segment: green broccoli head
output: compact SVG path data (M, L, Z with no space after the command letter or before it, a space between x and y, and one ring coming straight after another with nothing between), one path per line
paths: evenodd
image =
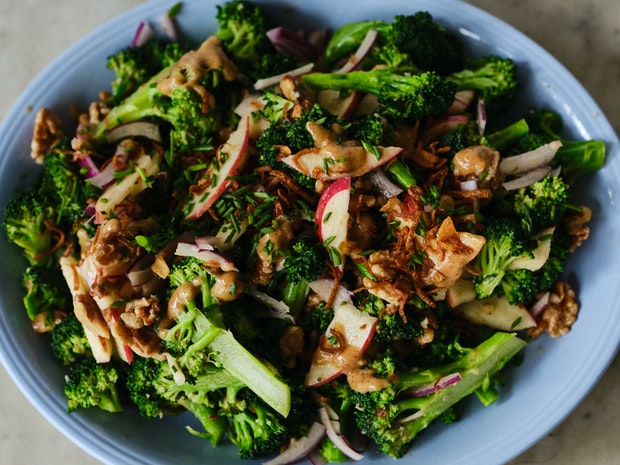
M434 72L425 72L417 74L400 74L387 69L377 69L370 71L354 71L347 73L313 73L302 76L303 82L309 87L315 89L356 90L375 95L378 99L379 105L377 112L389 120L400 121L409 121L432 116L442 115L453 102L456 89L456 85Z
M19 247L30 264L46 267L51 266L53 259L52 255L58 240L53 230L55 213L52 208L34 192L20 193L11 197L4 210L3 226L9 241L13 243Z
M69 367L64 391L68 401L68 411L72 412L80 408L89 408L96 407L109 412L118 412L123 410L119 389L120 373L112 363L99 364L91 357L86 357L78 360Z
M233 0L217 6L216 19L218 27L215 33L221 40L227 52L236 63L247 64L260 61L262 55L274 53L274 49L266 33L275 26L264 9L254 3L243 0Z
M82 357L88 357L92 356L90 345L86 336L82 325L72 311L64 318L60 322L55 325L51 333L51 340L50 344L54 355L64 366L69 366Z
M22 277L22 283L26 291L23 301L28 315L31 320L39 313L46 313L52 317L52 314L57 311L63 311L72 308L72 298L65 280L61 272L58 268L48 268L34 265L27 268Z
M141 45L135 46L129 46L112 55L107 58L107 67L114 72L115 76L111 84L111 94L107 101L109 106L116 105L133 92L140 86L163 69L173 64L187 51L186 47L179 42L173 42L157 38L153 38Z
M484 100L487 113L492 116L501 114L513 102L517 92L518 82L516 65L512 59L498 56L492 55L473 59L466 63L465 68L448 76L448 80L455 83L459 89L471 89L477 91L479 97Z
M316 235L308 233L300 236L292 243L290 250L290 255L286 257L284 264L284 272L287 278L290 283L296 283L302 280L310 282L319 277L325 266L325 249Z
M238 406L244 406L241 410L229 413L230 424L228 434L231 442L239 448L239 456L245 459L255 459L277 451L290 437L290 433L285 421L281 416L267 405L249 389L244 389L238 393Z
M440 75L447 75L459 70L464 66L463 57L463 46L459 38L433 19L432 15L427 12L421 11L411 15L399 15L394 18L389 33L391 39L398 50L407 53L418 68L425 71L433 71Z
M562 217L568 203L569 197L569 187L565 182L562 177L549 175L539 181L517 191L514 196L514 211L521 219L522 224L526 231L531 232L537 232L545 228L557 225Z
M537 244L524 229L519 221L513 218L493 218L487 222L482 234L487 240L475 260L474 267L478 273L473 280L476 293L478 298L485 298L490 296L503 279L510 264L519 257L533 257L532 252Z

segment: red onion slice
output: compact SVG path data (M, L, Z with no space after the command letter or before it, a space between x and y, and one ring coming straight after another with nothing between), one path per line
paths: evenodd
M301 61L314 61L319 55L319 49L312 43L300 35L284 27L276 27L266 32L267 36L277 51L285 55L291 56Z
M507 191L515 190L526 187L532 184L541 180L551 172L551 166L545 165L532 170L526 173L519 177L509 181L504 182L502 185Z
M131 44L133 46L141 46L149 40L155 35L155 32L151 25L147 22L141 22L138 26L136 30L133 38Z
M462 378L461 374L457 372L443 377L434 383L424 384L426 385L419 386L410 390L409 394L414 397L423 397L437 392L447 387L455 384L461 380Z
M177 24L173 16L170 15L170 12L164 12L158 19L158 23L163 33L167 36L173 41L178 41L179 37L178 28Z
M337 73L347 73L354 70L358 68L361 63L368 53L372 48L375 43L379 33L375 30L369 30L366 34L363 40L358 48L355 52L341 68L335 71Z
M403 189L391 182L384 172L380 167L372 171L369 178L372 183L379 191L383 195L387 198L395 197L402 193Z
M139 121L134 121L117 126L106 133L106 139L110 144L126 138L133 137L143 137L158 143L162 142L161 134L158 125L151 121Z
M514 175L524 173L548 164L551 161L562 144L559 140L550 142L541 146L534 150L510 157L503 158L499 165L499 169L502 174L509 175Z
M79 158L78 161L79 166L86 169L84 176L87 178L91 178L95 176L99 173L99 169L92 159L88 154L87 156Z
M307 436L303 436L292 442L290 446L280 454L274 458L263 463L262 465L287 465L300 461L309 455L311 451L317 447L325 435L325 426L315 421L311 426Z
M113 163L108 163L95 175L87 179L91 184L102 189L104 189L108 186L115 182L114 174L115 172L114 168Z
M290 76L294 77L306 74L312 70L314 66L314 63L309 63L300 67L281 74L257 80L254 84L254 90L260 90L276 85L286 76Z
M477 116L476 120L480 136L484 134L486 126L487 121L487 117L485 104L483 99L478 99L477 104L477 113L476 111Z
M550 298L550 292L545 292L532 306L530 309L530 314L531 312L532 316L536 317L545 309L549 302Z
M221 255L209 250L201 250L197 245L193 244L180 242L178 243L174 255L186 257L193 257L203 261L209 266L217 267L224 271L239 271L232 262Z
M326 433L329 438L338 449L349 458L356 461L362 460L364 456L353 449L342 435L338 433L325 408L321 407L319 410L319 418L325 427Z

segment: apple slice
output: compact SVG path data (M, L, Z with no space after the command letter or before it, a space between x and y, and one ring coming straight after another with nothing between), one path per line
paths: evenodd
M229 177L235 174L238 169L243 165L246 159L249 136L249 117L245 117L240 120L238 127L230 134L229 138L223 145L219 147L210 166L201 180L205 185L204 189L199 193L195 193L190 201L192 205L191 211L186 215L185 219L188 220L196 219L206 212L226 189L229 183Z
M358 362L372 339L376 328L377 318L359 310L354 305L347 303L342 303L334 307L334 317L320 341L305 379L305 386L310 387L319 386L332 380L356 367ZM332 344L332 338L338 339L338 344Z
M473 282L471 280L459 279L451 286L446 290L446 300L451 308L455 308L462 304L476 300L476 294Z
M360 145L343 145L335 141L330 141L318 147L305 149L281 159L283 163L307 176L324 181L331 181L345 177L357 177L362 176L393 159L402 152L402 147L390 146L386 147L380 146L376 147L376 153L371 153Z
M351 178L341 178L334 182L324 191L319 200L316 213L315 220L318 230L318 235L320 239L330 251L335 252L329 254L332 261L338 268L342 270L344 266L345 255L341 249L341 245L346 241L348 230L349 215L348 211L350 199Z
M476 300L459 305L455 310L460 315L467 320L474 323L483 325L503 331L518 331L536 326L536 321L527 309L522 305L514 305L510 303L505 296L498 297L493 296L486 299Z
M526 269L532 271L536 271L540 269L548 259L550 253L552 236L556 227L551 227L545 229L535 236L537 242L537 246L533 251L533 257L520 257L513 261L508 267L508 269Z
M354 114L362 94L358 91L351 91L344 95L341 91L330 89L325 89L317 92L316 97L317 103L342 119L348 119Z

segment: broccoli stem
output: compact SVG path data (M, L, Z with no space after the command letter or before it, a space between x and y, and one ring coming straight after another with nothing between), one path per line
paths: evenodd
M496 131L493 133L487 136L487 140L490 145L498 151L502 152L506 150L529 132L529 127L525 119L522 118L506 127Z
M413 174L410 169L405 163L400 160L396 160L391 163L385 169L386 174L399 184L401 188L408 189L417 183L417 182Z
M205 431L198 431L188 426L185 428L193 435L209 440L214 446L218 446L221 442L225 435L228 427L228 420L224 417L217 416L217 409L204 404L196 403L186 398L182 398L178 402L194 415L199 421Z
M289 308L290 314L297 315L302 310L310 292L310 288L306 280L303 279L295 283L290 283L282 289L282 300Z
M503 368L507 362L519 352L527 343L512 333L497 332L475 348L468 350L465 356L454 362L438 369L426 370L401 377L400 384L413 386L420 384L420 380L432 375L436 380L447 373L459 372L462 377L460 381L429 396L418 398L411 398L400 401L399 405L403 411L410 409L418 409L411 421L404 423L403 441L411 440L422 430L449 408L484 385L488 379Z
M291 396L289 386L278 378L265 364L260 361L239 343L230 331L221 330L209 345L212 352L211 356L215 363L219 363L228 371L236 377L277 412L286 417L290 410Z

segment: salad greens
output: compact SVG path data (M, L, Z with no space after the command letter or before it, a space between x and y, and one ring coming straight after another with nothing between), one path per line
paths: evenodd
M146 419L188 413L202 426L187 431L218 445L230 440L244 459L280 454L266 463L291 463L317 455L327 462L362 459L361 443L393 457L402 457L431 421L458 422L462 399L473 394L486 406L500 398L503 367L517 363L522 347L545 331L555 338L567 333L578 316L578 298L562 275L572 252L588 238L591 211L571 197L575 181L604 165L606 147L602 141L579 141L563 135L559 114L540 107L509 121L520 84L515 61L501 56L466 57L460 39L426 12L399 15L391 21L372 20L346 24L329 35L318 23L315 30L300 34L274 22L265 7L243 0L217 5L216 26L201 44L183 43L178 32L169 37L136 34L135 42L110 56L107 65L116 76L69 131L48 108L38 112L33 139L33 160L43 165L42 174L28 191L16 193L4 210L3 227L9 240L22 250L27 263L23 276L25 310L34 330L50 340L51 351L66 368L67 411L96 407L112 412L135 408ZM165 17L174 26L179 5Z

